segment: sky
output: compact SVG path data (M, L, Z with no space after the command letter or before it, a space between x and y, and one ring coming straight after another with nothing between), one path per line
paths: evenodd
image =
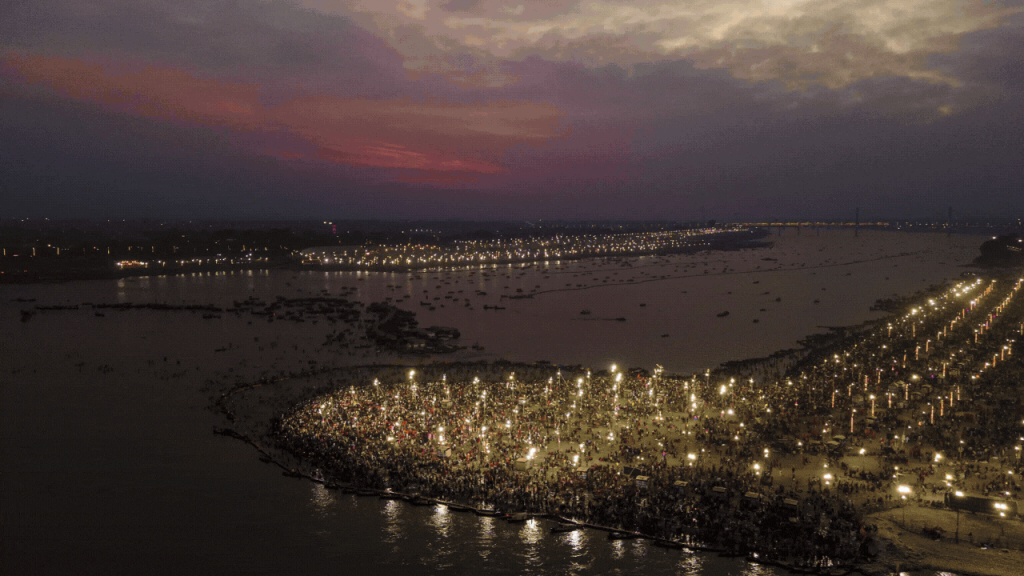
M0 218L30 217L291 219L314 218L602 219L760 221L779 218L852 219L858 207L862 218L945 218L949 206L957 215L1018 217L1024 213L1024 0L516 0L174 0L5 0L0 34Z

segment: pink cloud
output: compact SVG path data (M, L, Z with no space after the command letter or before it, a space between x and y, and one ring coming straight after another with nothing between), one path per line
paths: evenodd
M117 62L89 62L67 58L9 53L0 58L0 67L23 84L40 86L64 98L83 101L124 113L170 121L185 121L233 129L234 139L243 147L284 160L309 159L360 167L422 171L424 181L445 181L435 175L446 173L498 174L506 171L500 162L506 150L516 145L541 145L564 136L558 127L564 115L557 107L545 103L494 101L470 104L451 104L440 102L417 102L407 99L377 101L329 96L300 97L269 107L261 103L259 85L203 79L182 70L149 66L133 67ZM282 133L297 141L293 149L280 144Z

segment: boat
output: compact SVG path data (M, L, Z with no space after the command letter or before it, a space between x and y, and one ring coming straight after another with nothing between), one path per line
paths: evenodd
M302 473L299 472L293 469L289 470L284 470L281 474L287 477L301 478L303 477Z
M514 523L524 522L529 519L530 519L530 515L523 513L516 513L510 514L506 517L507 522Z
M560 523L550 528L550 533L558 533L569 532L577 530L583 528L579 525L574 523Z
M608 534L608 540L621 540L634 539L639 537L639 534L633 532L613 531Z
M467 506L454 503L442 502L447 506L449 510L453 511L464 512L472 511L473 509Z
M729 311L724 311L716 315L719 317L725 317L729 315L730 314Z
M387 500L396 500L403 499L403 495L401 494L389 491L384 491L379 494L379 498Z
M653 541L654 545L659 547L673 549L683 549L684 545L678 541L661 539L657 539Z
M501 515L498 511L492 508L478 508L480 509L475 509L475 513L479 516L491 517L495 517Z

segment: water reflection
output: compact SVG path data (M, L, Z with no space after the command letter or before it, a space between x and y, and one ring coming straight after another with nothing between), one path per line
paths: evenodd
M495 534L494 525L494 518L490 517L479 517L480 531L480 537L479 539L482 546L487 547L491 544L494 539Z
M433 513L429 519L429 523L442 538L448 538L451 527L451 513L447 507L443 505L436 505L433 509Z
M428 510L422 511L430 513L426 520L427 525L431 527L435 536L426 538L429 542L426 554L421 557L424 565L433 567L441 570L450 568L453 564L452 560L458 557L462 543L456 535L454 541L450 538L454 530L457 534L460 529L465 530L465 526L457 524L455 515L444 505L436 505ZM415 531L415 524L422 516L415 514L411 530Z
M534 519L529 519L523 525L519 532L520 539L525 546L523 555L524 559L528 565L533 566L542 564L542 558L540 546L542 542L542 532L538 521Z
M538 522L534 519L528 519L523 525L519 533L523 543L532 545L536 545L540 540L542 533Z
M767 576L774 575L775 571L770 568L758 563L748 562L745 567L742 573L742 576Z
M385 532L384 541L391 544L397 543L403 536L403 523L400 518L401 508L401 504L395 500L384 500L381 509L385 520L384 531Z
M632 546L632 551L634 555L641 558L645 556L647 553L648 548L647 543L643 540L634 540Z
M625 554L625 546L622 540L615 540L611 542L612 553L612 557L617 560L621 560Z
M335 498L333 493L321 484L317 483L311 483L311 497L310 501L318 516L325 518L329 513L330 509L335 503Z
M583 552L586 541L586 536L584 530L573 530L575 531L568 532L564 534L562 540L570 546L575 554L578 554Z
M704 564L704 557L699 554L689 554L681 559L677 565L678 571L679 574L693 575L700 574Z
M486 560L491 555L493 547L495 543L495 522L493 517L479 517L478 522L480 531L478 541L478 553L482 559Z

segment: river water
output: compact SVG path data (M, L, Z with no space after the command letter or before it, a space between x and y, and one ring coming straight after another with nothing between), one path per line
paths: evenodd
M878 298L910 293L959 274L976 253L981 238L889 232L787 230L766 250L480 268L441 273L247 272L0 287L0 394L0 573L11 574L221 573L226 574L334 573L473 574L479 573L760 575L780 572L735 559L656 548L642 541L610 542L601 531L551 535L546 521L515 524L434 508L333 493L306 481L283 477L241 442L209 433L221 420L207 409L216 383L252 378L266 371L302 367L312 359L323 365L382 361L367 350L345 352L322 347L327 325L255 322L231 316L204 321L199 314L145 310L43 312L21 323L19 311L38 305L133 302L227 304L236 299L314 296L354 288L353 298L367 303L388 298L417 313L421 325L452 325L462 330L462 342L484 348L458 353L456 359L548 360L566 365L664 367L671 372L698 372L728 360L767 355L827 326L850 325L881 316L867 309ZM532 300L500 297L537 292Z

